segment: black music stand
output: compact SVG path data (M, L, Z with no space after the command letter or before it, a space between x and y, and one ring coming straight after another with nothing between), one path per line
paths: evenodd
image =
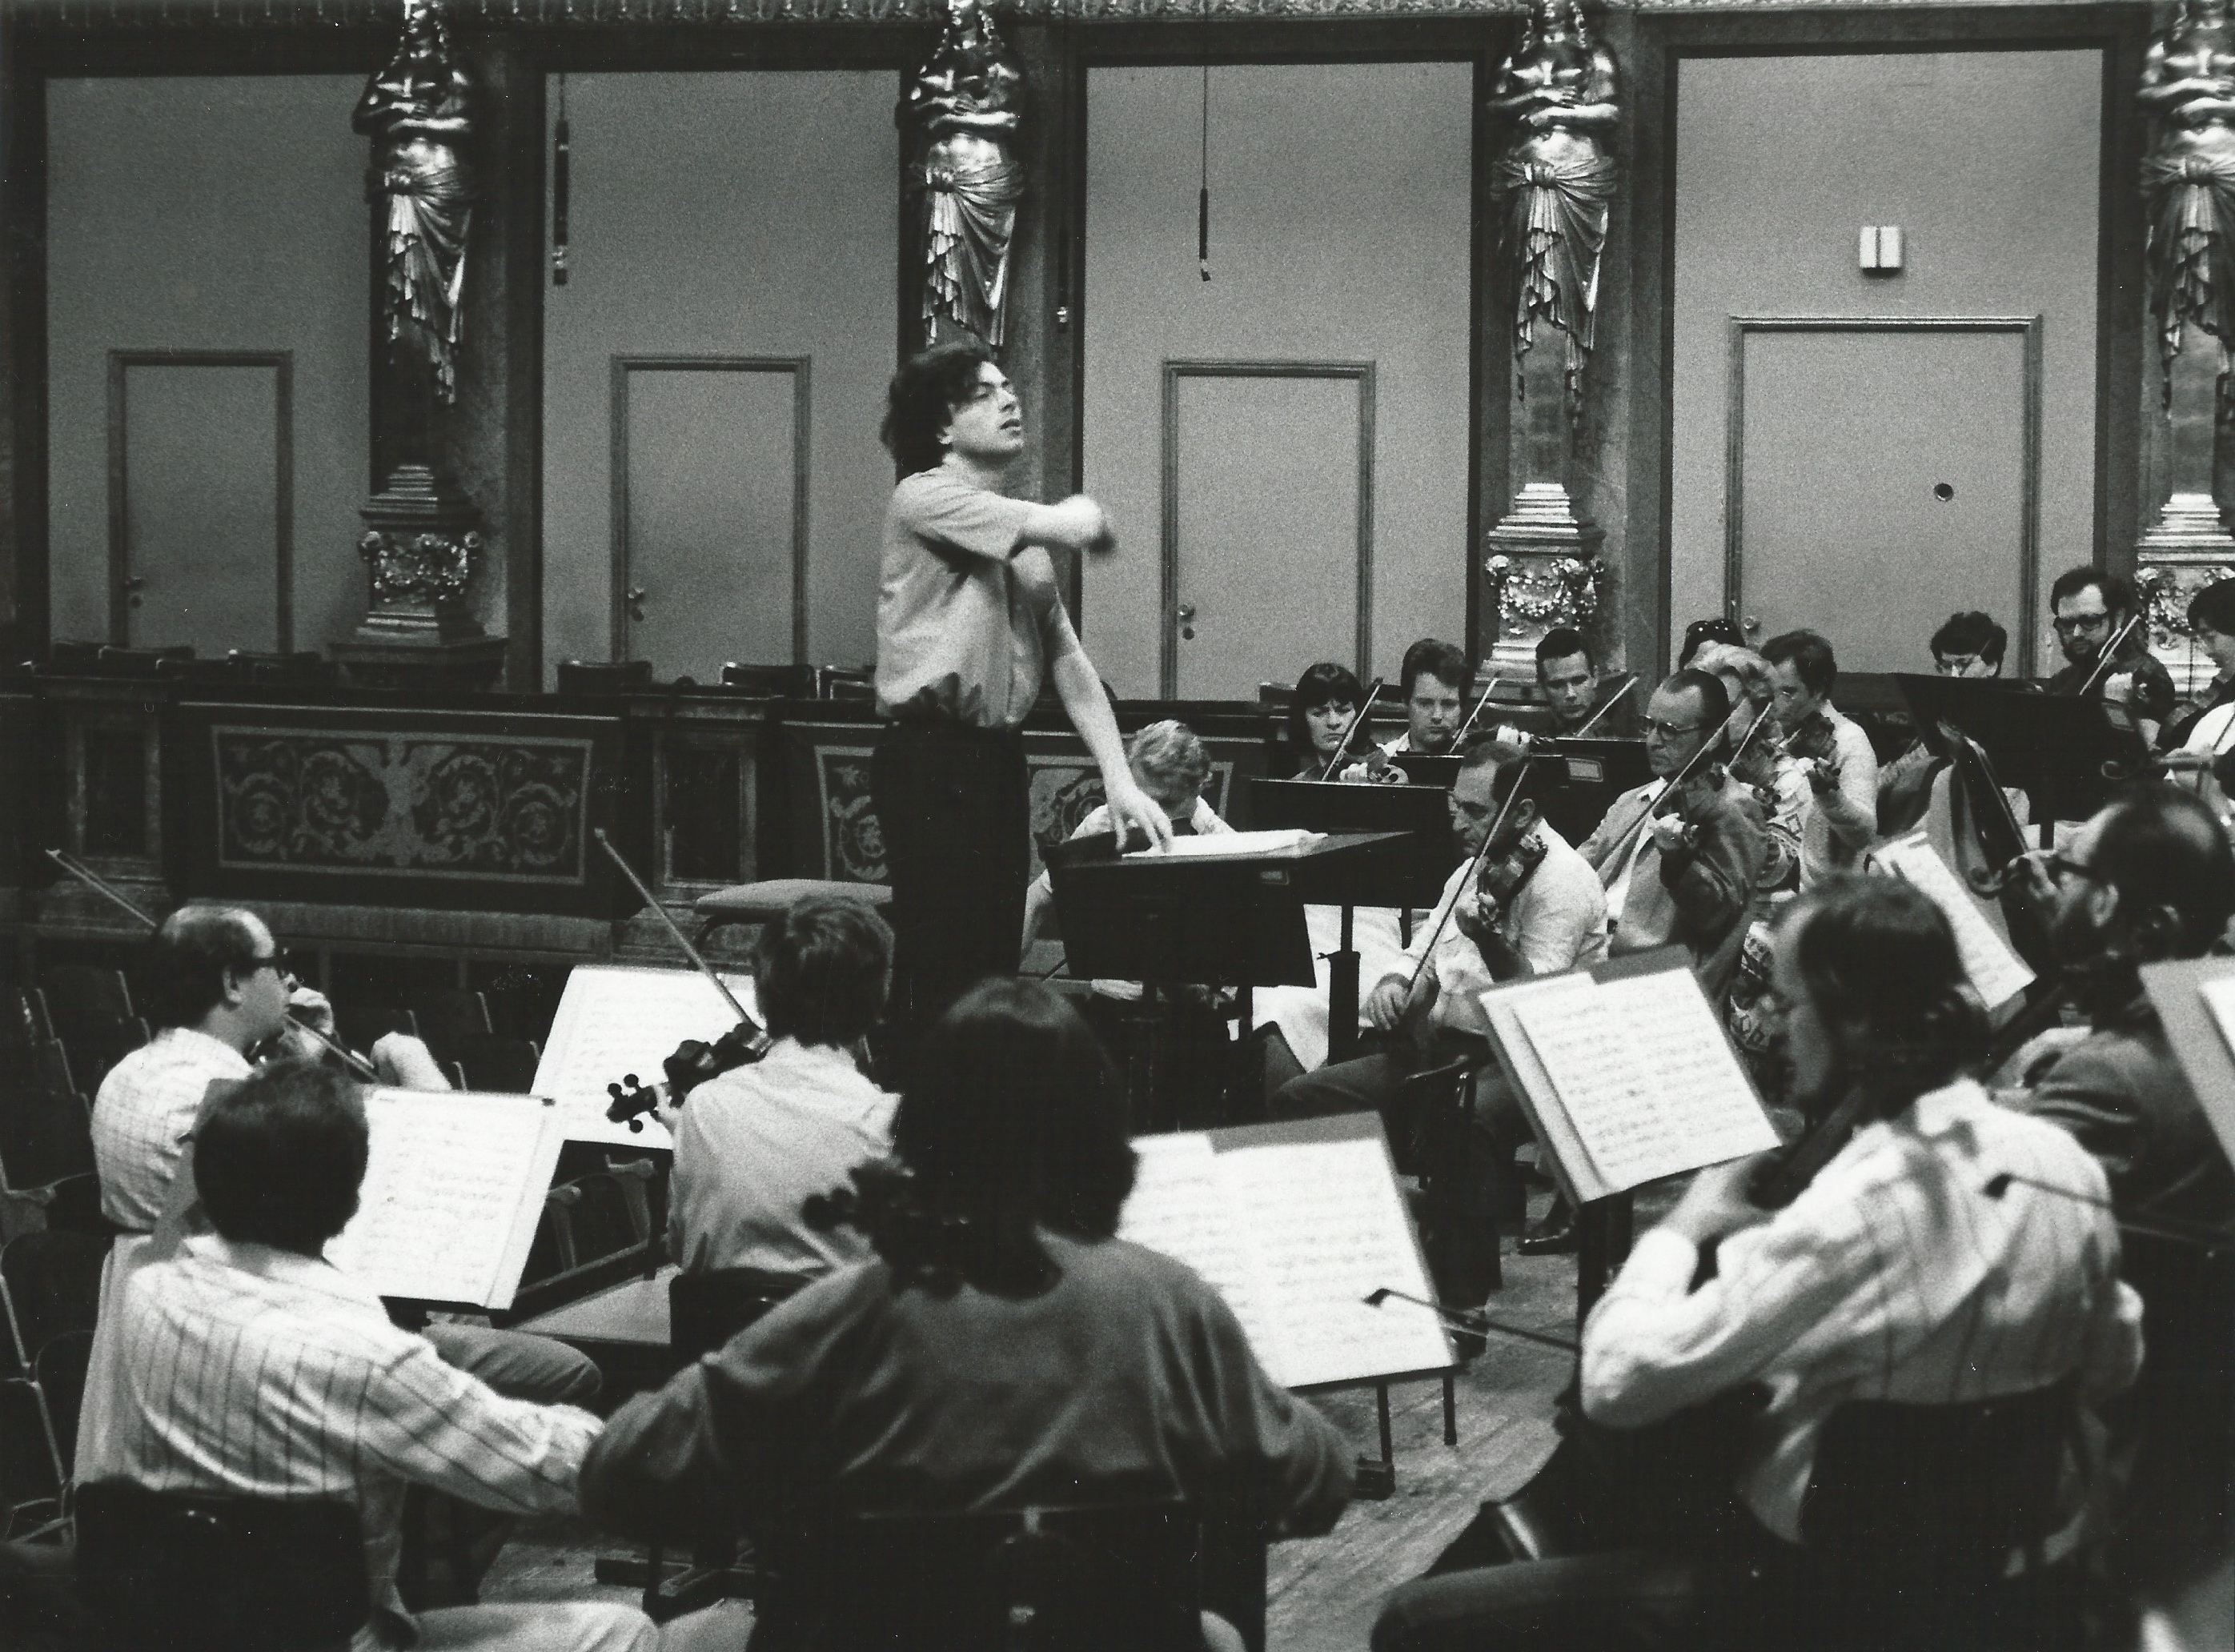
M1556 739L1541 751L1557 772L1550 784L1539 787L1540 810L1545 820L1573 846L1583 842L1603 820L1615 798L1653 778L1642 739L1593 737Z
M2056 820L2083 820L2096 811L2116 785L2143 770L2147 749L2131 724L2099 698L2042 693L2022 685L1904 673L1895 678L1928 749L1937 756L1947 755L1937 725L1943 718L1984 748L2002 783L2025 791L2045 847Z
M1456 781L1463 759L1457 754L1436 755L1408 752L1393 755L1391 763L1406 775L1407 783L1419 787L1432 787L1448 791Z
M1142 981L1145 1010L1163 989L1187 984L1242 989L1244 1037L1253 1019L1249 990L1258 986L1313 985L1316 980L1302 908L1315 903L1342 905L1347 947L1351 907L1372 902L1406 878L1407 840L1399 833L1334 834L1292 850L1271 854L1119 856L1114 835L1098 834L1055 847L1047 858L1052 883L1072 974ZM1137 1039L1129 1058L1128 1089L1140 1117L1154 1107L1157 1039ZM1350 955L1349 1042L1355 1042L1356 958ZM1330 1050L1339 1029L1331 1012Z

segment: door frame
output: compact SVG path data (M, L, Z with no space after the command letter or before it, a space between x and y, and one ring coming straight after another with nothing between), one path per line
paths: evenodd
M292 351L264 351L182 349L111 350L108 355L107 387L108 481L108 564L110 643L117 646L129 646L130 517L128 487L128 373L134 367L269 368L274 372L275 652L292 652Z
M788 373L792 375L792 493L790 578L790 664L808 663L810 392L811 357L650 354L616 353L611 357L610 541L612 659L618 663L629 659L631 564L627 462L630 449L628 377L632 370Z
M1737 625L1745 606L1742 582L1745 350L1747 334L1819 332L2013 333L2020 336L2022 358L2021 471L2020 576L2021 612L2013 628L2018 646L2016 674L2029 678L2034 672L2035 627L2031 620L2038 594L2042 425L2043 315L2029 316L1815 316L1731 317L1728 330L1728 393L1727 397L1725 596L1727 615Z
M1162 428L1160 435L1161 572L1159 692L1163 698L1176 698L1179 587L1178 398L1180 383L1185 378L1346 379L1357 385L1357 480L1354 668L1362 680L1370 668L1375 420L1375 364L1373 361L1166 359L1162 364Z

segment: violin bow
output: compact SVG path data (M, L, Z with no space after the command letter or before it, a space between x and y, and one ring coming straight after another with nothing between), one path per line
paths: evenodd
M1727 738L1727 731L1720 727L1668 783L1662 793L1622 834L1599 867L1603 885L1610 888L1635 837L1677 797L1682 788ZM1759 716L1728 761L1734 764L1743 753L1757 731L1769 720L1766 714Z
M1597 709L1571 738L1585 738L1602 718L1637 686L1639 678L1635 673L1631 673L1622 685Z
M1368 721L1373 704L1386 680L1385 676L1377 678L1366 692L1363 702L1357 710L1320 777L1322 782L1332 779L1348 751L1351 742L1360 727Z
M2101 651L2093 668L2074 693L2074 698L2084 698L2093 692L2107 666L2114 663L2117 652L2143 619L2142 613L2138 610Z
M1517 778L1470 862L1467 872L1456 887L1452 900L1445 903L1426 942L1421 957L1406 987L1406 999L1407 1013L1443 932L1471 884L1478 875L1484 858L1517 804L1529 778L1526 766Z
M152 934L160 931L161 923L108 882L62 850L50 848L44 850L46 856L65 872L145 925ZM377 1068L317 1027L291 1016L291 1022L344 1062L361 1079L376 1084L380 1081Z
M743 1025L753 1027L757 1033L764 1032L754 1017L749 1014L721 977L681 930L627 861L612 843L603 827L593 829L593 837L650 908L689 961L711 982Z
M1463 749L1465 741L1474 723L1488 703L1498 685L1494 678L1491 684L1487 685L1473 709L1453 738L1452 750L1456 752Z

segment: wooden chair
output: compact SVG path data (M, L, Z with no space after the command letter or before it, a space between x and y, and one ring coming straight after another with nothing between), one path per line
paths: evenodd
M82 965L53 965L42 971L41 987L54 1033L75 1051L80 1043L92 1044L113 1038L119 1029L136 1023L145 1032L124 974L117 969Z
M37 1196L43 1206L46 1230L91 1236L107 1244L118 1230L102 1213L97 1173L82 1171L62 1177L39 1191Z
M340 1652L371 1613L362 1537L356 1510L338 1499L278 1500L152 1492L124 1482L100 1481L80 1486L76 1497L77 1564L81 1583L103 1652Z
M1471 1203L1487 1212L1490 1190L1474 1184L1485 1168L1471 1139L1473 1087L1485 1062L1465 1059L1411 1076L1399 1088L1399 1117L1418 1120L1413 1143L1392 1145L1400 1155L1399 1168L1414 1173L1420 1187L1423 1246L1431 1273L1442 1294L1464 1271L1460 1238ZM1480 1282L1485 1289L1502 1288L1503 1276L1494 1221L1485 1261L1486 1282L1467 1282L1473 1301L1460 1303L1465 1307L1480 1306L1472 1286Z
M829 1627L821 1644L851 1652L1196 1652L1202 1644L1202 1522L1191 1506L1176 1500L1099 1506L1031 1508L1013 1511L862 1515L839 1521L827 1537L828 1567L820 1573L820 1616Z
M23 1233L0 1248L0 1308L4 1308L11 1344L8 1351L19 1372L29 1373L49 1342L68 1333L93 1331L97 1314L102 1273L109 1242L82 1233L48 1230Z
M61 1460L66 1465L73 1463L93 1339L90 1328L61 1333L50 1338L36 1355L33 1378L43 1399Z
M38 1536L52 1529L64 1517L63 1488L69 1481L69 1464L62 1457L43 1399L34 1380L26 1376L0 1380L0 1520L6 1522L0 1536L18 1539Z
M493 1032L487 1000L478 990L454 987L424 987L411 993L410 1007L419 1035L439 1060L456 1059L461 1044L469 1039L486 1037Z
M95 1171L88 1109L78 1095L46 1088L11 1088L0 1091L0 1189L15 1195L49 1188L69 1177Z
M537 1044L531 1039L508 1038L492 1033L481 1033L462 1039L456 1048L456 1060L462 1072L462 1088L481 1092L526 1095L532 1091L541 1053Z

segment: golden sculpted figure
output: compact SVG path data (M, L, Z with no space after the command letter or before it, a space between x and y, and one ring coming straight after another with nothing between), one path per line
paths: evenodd
M427 364L437 400L454 401L467 244L475 189L471 171L461 155L473 138L472 83L454 60L433 0L404 0L404 36L393 59L372 76L352 118L353 129L375 140L374 161L366 178L369 199L386 206L385 318L390 347L398 356Z
M1025 176L1013 148L1022 115L1022 78L978 0L947 0L947 23L934 54L908 82L898 116L916 154L908 170L911 193L921 195L923 344L961 331L996 348L1001 344L1011 246Z
M2149 219L2147 258L2153 288L2152 300L2170 397L2171 365L2182 349L2184 324L2192 322L2220 342L2219 377L2224 393L2235 330L2235 49L2225 0L2184 0L2166 34L2153 43L2147 57L2139 102L2155 119L2154 141L2141 166Z
M1600 262L1617 172L1603 140L1619 119L1617 76L1612 57L1590 39L1578 0L1535 0L1518 48L1500 67L1489 108L1514 123L1513 134L1492 168L1491 193L1506 212L1501 252L1516 285L1515 345L1517 365L1532 346L1540 318L1565 337L1565 393L1571 418L1580 416L1582 377L1592 348Z

